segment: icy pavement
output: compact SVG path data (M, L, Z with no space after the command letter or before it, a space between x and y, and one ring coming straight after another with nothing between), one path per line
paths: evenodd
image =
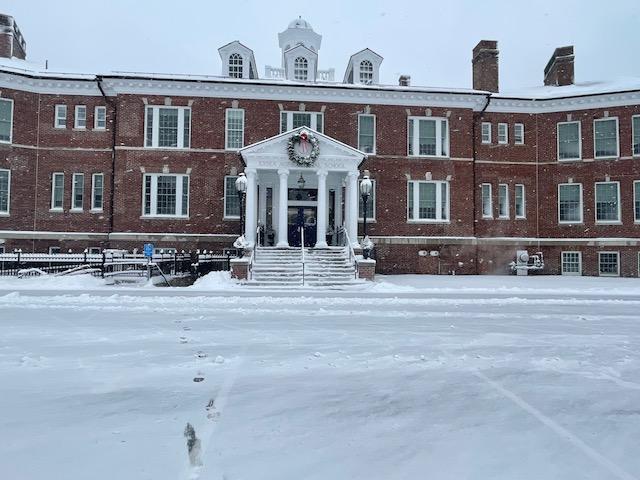
M439 480L640 479L640 408L640 298L598 297L594 282L590 297L557 297L481 294L447 298L433 294L415 298L380 298L373 293L356 298L193 296L138 296L125 293L61 295L11 293L0 298L0 480L269 479L430 479ZM187 423L194 427L196 442L190 459L184 434ZM610 279L599 279L600 290L606 290Z

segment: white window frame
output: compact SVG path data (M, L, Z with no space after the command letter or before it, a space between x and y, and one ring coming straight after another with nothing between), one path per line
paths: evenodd
M492 123L490 122L482 122L481 125L481 143L484 144L491 144L492 142ZM484 131L486 127L487 131Z
M498 219L502 220L506 220L510 219L510 213L509 190L509 184L499 183L498 186ZM501 210L501 201L504 201L506 210L506 213L502 214L500 210ZM504 190L504 196L500 195Z
M359 83L366 85L370 85L373 84L375 67L372 61L368 59L364 59L359 62L358 66L359 76ZM367 68L363 70L363 64L367 63L366 64ZM369 69L368 67L372 67Z
M227 58L227 73L230 78L244 78L244 57L240 53L236 52L231 52Z
M525 127L523 123L515 123L514 126L514 144L517 145L524 145L525 143ZM520 134L518 134L518 130L520 130Z
M494 219L493 210L492 184L488 183L481 183L481 208L482 218L487 219ZM488 187L488 204L490 215L486 215L484 205L485 207L484 200L484 191L485 187Z
M189 149L191 144L192 129L191 126L193 113L191 107L185 106L147 105L144 112L144 147L163 150L168 149L168 150ZM173 109L178 110L177 137L177 147L165 146L159 146L159 113L160 109ZM185 125L184 118L186 110L189 110L189 146L184 146L184 133ZM150 108L153 112L152 127L152 141L150 146L147 143L148 111Z
M228 108L225 112L225 149L229 150L236 151L244 147L245 133L245 110L238 108ZM229 132L229 119L230 113L241 112L242 116L242 122L241 147L235 147L229 146L230 137Z
M498 144L507 145L509 142L508 123L498 123L497 130L497 134ZM501 129L504 129L504 132L501 132ZM502 139L500 138L503 137Z
M601 182L595 182L594 187L594 192L593 196L594 200L594 216L596 224L605 225L616 225L622 223L621 210L621 198L620 181L603 181ZM597 217L597 184L617 184L617 220L598 220Z
M7 102L10 104L11 112L10 122L9 135L9 140L0 140L0 143L9 144L13 143L12 142L13 125L14 107L14 103L13 99L1 98L0 97L0 102Z
M619 124L618 117L604 117L606 118L594 119L593 124L593 149L594 159L606 159L619 158L620 150L620 141ZM596 153L597 149L596 144L596 124L601 122L605 122L608 121L615 121L616 129L616 155L597 156Z
M307 81L309 78L309 67L310 63L308 59L304 56L301 55L294 58L293 65L293 79L297 81ZM304 78L300 75L304 72ZM299 62L300 66L297 66Z
M107 121L106 114L106 107L104 106L96 106L94 109L94 130L106 130L106 125ZM104 125L102 126L99 125L99 119L100 113L98 112L104 112L102 113L103 117Z
M186 174L166 173L145 173L142 178L142 218L189 218L190 192L187 192L187 212L182 212L183 177L187 177L189 191L191 187L190 175ZM157 187L157 182L159 176L172 176L176 177L176 214L157 214ZM151 191L150 214L145 214L145 186L147 177L151 177Z
M561 259L560 263L561 271L561 275L568 276L581 276L583 271L582 262L582 251L561 251ZM578 272L572 272L564 270L564 254L577 254L578 258Z
M636 137L636 134L640 136L640 132L636 132L635 129L635 121L637 118L640 122L640 115L633 115L631 120L632 124L632 156L636 157L640 157L640 139L638 144L639 152L635 154L635 146L634 141Z
M48 249L48 251L49 255L53 255L60 254L62 253L61 248L62 247L56 246L50 246Z
M619 251L598 251L598 276L619 277L620 275L621 268L620 262L621 260ZM601 273L601 254L615 254L617 257L617 273Z
M413 157L430 158L450 158L450 128L448 119L443 117L417 116L409 116L407 119L407 156ZM424 120L435 121L436 153L435 155L429 155L419 154L419 122ZM442 155L442 127L443 121L446 126L446 132L445 145L447 153L446 155ZM411 136L413 137L412 147L413 153L409 154L409 140ZM412 120L413 122L413 128L412 136L410 131Z
M70 211L75 212L80 212L84 210L84 192L85 190L84 173L76 173L78 172L72 174L72 187L71 206ZM82 204L79 208L75 204L75 197L77 192L76 189L76 179L82 177L82 191L81 193Z
M372 190L368 202L371 206L372 210L372 216L367 216L367 222L371 221L374 222L376 221L376 189L377 183L375 179L370 179L372 184ZM360 214L360 208L363 206L362 197L361 195L358 195L358 221L363 223L364 219ZM360 188L360 184L362 180L359 180L358 185L358 189Z
M362 151L360 140L361 124L361 117L373 117L373 143L372 152L364 152L370 155L376 155L377 143L376 139L377 131L377 126L376 124L377 120L375 114L358 114L358 149Z
M11 170L9 169L0 169L0 172L7 172L7 209L5 210L0 210L0 216L6 216L10 215L11 193Z
M556 126L556 142L557 162L565 162L578 161L582 160L582 142L581 125L581 121L568 121L564 122L558 122ZM560 156L560 133L559 135L561 125L567 125L570 124L578 124L578 157L574 158L567 158L561 159Z
M640 201L640 195L637 195L637 190L640 191L640 180L637 180L633 182L634 195L633 194L634 199L633 201L634 219L634 223L640 223L640 215L636 215L636 203Z
M87 126L87 109L86 105L76 105L74 111L74 129L79 130L85 130ZM80 113L83 112L83 114ZM82 120L82 125L81 123Z
M566 225L575 224L582 224L584 219L584 208L583 187L582 183L560 183L557 187L557 216L559 224L568 224ZM560 191L562 186L579 186L580 198L580 221L573 221L561 220L560 215Z
M289 131L293 129L293 114L311 114L311 124L310 129L323 133L324 129L325 121L323 112L307 111L291 111L281 110L280 113L280 128L282 125L282 114L286 115L287 120L286 122L287 126L285 131ZM322 118L322 130L318 130L317 120L319 114ZM280 131L280 133L284 133L284 131Z
M224 177L223 194L224 192L223 199L223 219L228 220L240 220L240 214L236 215L229 215L227 211L227 204L226 200L227 196L227 179L232 178L237 179L239 175L227 175ZM232 188L236 189L235 188L235 180ZM243 205L240 205L241 210Z
M526 219L526 189L524 184L515 184L514 189L514 211L516 219ZM520 215L518 214L517 201L517 194L518 190L522 190L522 214Z
M68 108L66 104L55 104L54 123L54 127L58 129L67 129L67 122ZM62 111L64 111L64 115L61 115ZM61 123L62 120L65 123Z
M51 181L51 196L50 211L64 211L64 194L65 186L64 184L65 180L65 176L64 172L52 172ZM62 180L61 199L60 206L55 206L55 193L56 177L60 177L61 175Z
M104 173L92 173L91 196L91 212L102 212L104 209ZM95 204L96 194L95 196L96 190L96 177L102 177L102 185L101 189L102 203L101 207L97 208Z
M407 223L437 223L441 224L450 223L451 212L450 211L450 205L451 191L450 182L446 181L409 180L407 183L407 200L409 197L409 185L413 183L413 193L412 197L413 211L413 218L409 217L409 202L407 202ZM419 184L436 184L436 203L435 207L436 215L436 219L423 219L419 218ZM447 219L442 217L442 196L441 194L442 184L447 185L446 206Z

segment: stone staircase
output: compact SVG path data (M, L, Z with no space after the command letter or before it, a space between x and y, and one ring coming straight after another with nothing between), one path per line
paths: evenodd
M313 248L305 248L304 264L303 268L301 248L291 247L257 247L254 256L251 276L248 284L254 286L277 287L338 287L363 284L365 280L355 279L355 266L349 260L349 253L346 247L333 247L317 249Z

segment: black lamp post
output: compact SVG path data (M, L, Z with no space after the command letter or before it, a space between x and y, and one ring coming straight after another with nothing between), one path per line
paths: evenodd
M240 206L240 216L241 232L241 236L244 236L244 198L247 188L247 179L244 173L240 173L238 177L235 182L235 186L237 190L239 196Z
M372 191L372 183L368 175L365 175L360 183L359 188L363 203L363 255L365 259L369 257L370 242L367 235L367 207L368 201Z

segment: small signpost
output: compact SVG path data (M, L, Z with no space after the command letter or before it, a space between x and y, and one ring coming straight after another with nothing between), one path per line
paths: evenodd
M154 245L149 243L145 243L143 247L144 255L146 257L153 257L154 249Z

